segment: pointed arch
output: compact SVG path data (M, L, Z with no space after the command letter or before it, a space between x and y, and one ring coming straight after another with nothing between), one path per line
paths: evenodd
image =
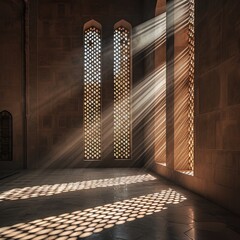
M100 30L101 32L102 28L102 25L98 22L95 20L93 19L89 21L84 24L83 29L84 31L92 27L96 27L95 28Z
M131 43L131 24L124 20L121 20L114 25L114 158L118 160L125 159L131 159L131 140L132 136L131 121L131 97L132 75Z
M5 110L1 112L0 113L0 161L11 161L12 159L12 140L13 142L12 135L12 117L11 113Z
M101 24L93 20L88 21L90 22L85 23L84 28L84 108L83 106L84 112L84 160L101 160Z
M114 29L114 30L120 27L124 27L126 29L130 31L132 30L132 25L128 22L125 20L123 19L121 20L116 23L115 22Z

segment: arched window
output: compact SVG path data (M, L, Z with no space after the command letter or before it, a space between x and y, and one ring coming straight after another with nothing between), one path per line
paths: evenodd
M131 159L131 25L123 20L115 24L114 29L114 159Z
M12 159L12 114L7 111L4 111L0 112L0 160L3 161L11 161Z
M84 25L84 160L100 160L101 156L101 25L95 21L91 20Z

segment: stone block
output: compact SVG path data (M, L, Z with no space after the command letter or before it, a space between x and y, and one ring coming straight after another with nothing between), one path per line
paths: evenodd
M57 6L57 16L60 17L66 17L66 9L67 11L66 6L67 8L66 4L68 3L59 3Z
M199 66L200 74L205 73L214 66L216 66L221 63L222 57L222 47L221 26L221 18L222 20L221 12L220 12L216 15L210 15L206 18L197 26L196 27L196 36L198 39L198 44L196 47L196 52L198 52L199 56L198 62Z
M236 68L229 73L228 76L228 104L231 105L240 104L240 71L238 66L236 64Z
M21 74L21 70L19 66L14 69L14 71L12 71L12 67L10 66L5 66L7 67L1 66L0 79L0 83L1 89L5 89L5 91L10 87L16 86L20 87L21 86L21 82L15 80L21 80L21 77L19 75Z
M39 51L41 51L43 49L61 49L62 47L62 39L60 38L40 38L38 39L38 43Z
M62 42L61 46L62 50L68 51L72 50L72 42L71 38L62 38Z
M50 21L45 20L43 21L38 21L38 37L43 38L56 37L54 29L54 22L50 22Z
M78 116L72 116L71 119L71 127L74 128L81 128L82 126L83 118L84 117L80 115Z
M16 39L16 42L12 44L5 43L0 46L0 53L1 51L0 60L0 65L4 67L4 66L9 67L10 65L13 69L14 68L17 66L19 66L19 62L21 63L22 58L21 45L21 39L19 38L20 39Z
M123 16L127 14L129 15L133 15L137 12L140 12L142 8L141 2L137 1L133 1L123 0L121 1L110 1L109 13L110 13L114 12L116 16L117 15ZM124 6L127 6L128 11L126 11L126 7L122 7Z
M196 128L196 146L202 149L212 149L216 148L216 125L220 118L219 114L217 113L213 113L206 116L204 116L198 117L198 125Z
M198 177L199 178L203 178L208 181L212 181L213 180L214 172L212 161L212 151L210 150L205 150L197 149L196 151L198 152L197 156L199 157L195 158L194 165L194 176Z
M217 166L214 170L214 179L215 183L228 188L231 189L231 188L235 189L236 187L236 169L235 171L224 168L217 168Z
M221 80L219 74L216 70L214 70L205 75L200 79L199 80L199 103L200 113L204 113L219 109L220 105L221 89Z
M71 35L76 38L78 38L82 36L83 36L83 24L84 24L88 21L92 19L90 18L91 19L87 18L87 20L83 20L82 18L79 22L73 22L71 25ZM97 19L96 20L97 22Z
M45 128L52 128L53 120L52 116L50 115L46 115L42 117L42 127Z
M225 2L227 1L223 0L214 0L210 1L206 0L201 0L203 1L195 1L195 15L196 22L195 24L197 25L205 19L213 17L220 12L223 7ZM215 10L218 9L218 11Z
M58 103L57 110L56 108L56 113L61 112L77 112L78 110L78 101L76 99L72 98L67 98L63 99L60 99Z
M72 54L71 59L72 66L76 66L77 65L81 66L82 62L83 64L82 55L80 54Z
M59 128L66 128L67 126L67 117L63 115L62 115L58 117L58 124Z
M39 144L41 147L48 148L50 145L50 140L48 134L44 133L46 134L41 133L39 137Z
M72 83L81 82L82 72L81 73L81 68L70 66L72 67L62 67L62 68L57 70L56 75L56 82L61 82L66 85L66 84L68 85Z
M57 13L56 4L52 3L49 1L39 1L38 9L39 9L38 11L39 19L44 20L51 20L56 18Z
M216 150L212 152L212 159L214 167L215 168L219 168L228 169L228 171L232 170L234 171L236 170L238 165L238 161L237 161L236 157L233 152L229 151L220 150Z
M236 151L232 153L233 158L236 160L237 164L237 171L239 180L238 181L240 182L240 176L239 178L240 174L240 151ZM240 185L240 183L238 184Z
M44 50L46 51L41 51L39 54L39 66L59 65L65 65L69 64L69 54L64 52L58 51L48 51Z
M73 37L72 40L72 48L75 49L83 49L83 39L79 37Z
M51 104L51 100L54 100L55 95L54 86L52 82L39 82L38 89L38 107L41 107L42 104L46 105L44 107Z
M54 72L51 68L47 68L41 67L38 70L38 81L42 83L47 83L53 81L54 81Z
M65 20L57 21L54 23L54 30L56 35L59 36L66 36L68 37L72 35L72 26L73 22L72 20L64 19Z
M109 15L109 1L103 1L87 0L83 0L82 3L82 9L81 11L83 15L105 15L105 16Z
M240 121L240 105L234 105L236 106L232 106L232 107L227 109L226 112L227 119L232 120L236 120Z
M225 1L225 3L223 9L223 23L222 21L223 27L223 32L222 30L223 38L223 59L227 59L237 54L240 54L240 21L239 17L240 7L240 2L237 0L233 0L231 1Z
M235 151L237 150L238 152L240 149L240 121L227 120L222 123L223 124L222 129L223 127L223 133L222 137L223 141L223 149Z
M64 137L63 135L58 133L59 134L53 134L53 142L54 146L55 144L59 144L63 142L65 138Z

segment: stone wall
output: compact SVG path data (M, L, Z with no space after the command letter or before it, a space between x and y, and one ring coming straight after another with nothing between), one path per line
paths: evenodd
M240 4L238 0L230 1L196 1L196 136L195 177L204 179L207 182L203 189L205 195L234 210L240 213L240 209L239 205L240 197L239 191L240 187L240 69L240 20L239 16Z
M214 1L200 0L195 0L195 109L195 147L194 176L187 175L180 172L167 162L167 166L155 163L153 169L158 173L191 190L227 208L236 213L240 214L240 196L239 192L240 182L240 69L240 20L239 16L240 8L240 2L237 0L228 1L218 0ZM169 151L175 151L175 149L169 149Z
M29 55L30 59L28 92L29 96L28 137L28 166L33 167L56 167L97 166L101 165L106 167L111 166L118 165L113 159L113 105L113 36L114 24L120 20L123 19L130 23L133 28L143 22L143 7L140 0L130 1L112 1L108 0L102 1L85 0L81 1L69 0L62 1L43 0L39 1L35 0L31 0L29 5L30 23L29 33L30 35ZM102 145L103 153L102 157L104 161L98 162L83 162L83 27L85 23L93 19L102 25L102 108L103 116L108 119L103 121L102 130ZM143 59L138 57L133 59L133 86L139 82L143 77ZM141 131L137 136L133 135L133 147L143 144L136 141L143 138ZM121 162L119 166L124 165L128 166L134 163Z
M24 55L23 34L24 30L23 19L24 5L22 1L6 0L2 0L0 3L0 71L0 112L6 110L11 113L13 120L13 157L12 161L0 161L0 168L2 169L6 168L11 169L18 168L22 168L24 164L23 160L24 156L23 145L24 147L24 127L23 123L24 115L24 76Z

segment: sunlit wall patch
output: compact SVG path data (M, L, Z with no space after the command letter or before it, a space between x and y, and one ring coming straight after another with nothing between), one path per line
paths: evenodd
M96 22L92 20L85 25L84 30L84 109L84 160L101 160L101 25Z
M131 26L126 22L122 20L115 25L114 29L114 159L131 159Z

